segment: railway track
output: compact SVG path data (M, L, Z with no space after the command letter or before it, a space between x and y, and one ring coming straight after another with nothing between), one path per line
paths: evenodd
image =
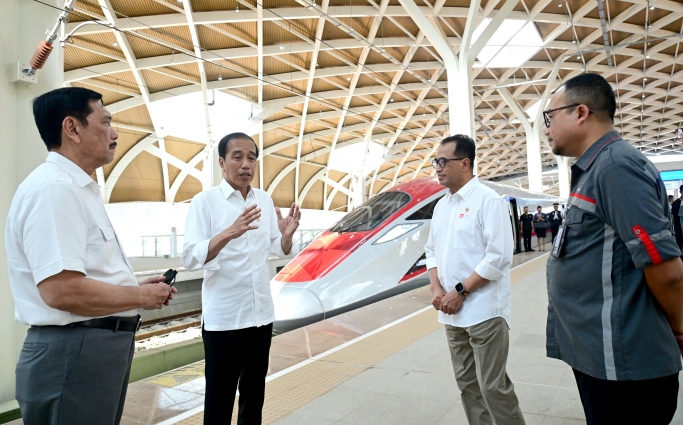
M157 336L163 336L173 332L181 331L201 325L201 310L193 310L187 312L149 320L143 321L140 330L136 335L135 341L142 341Z

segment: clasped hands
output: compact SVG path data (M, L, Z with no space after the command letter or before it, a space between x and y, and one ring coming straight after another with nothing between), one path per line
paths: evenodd
M454 290L450 292L446 293L442 288L439 292L433 295L432 305L436 310L441 311L447 314L451 315L457 313L460 309L464 300L464 296L458 293Z

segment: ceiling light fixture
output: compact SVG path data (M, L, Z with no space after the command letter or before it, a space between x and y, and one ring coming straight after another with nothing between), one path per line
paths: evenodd
M394 99L392 98L390 98L390 102L394 102Z
M114 47L118 47L118 46L117 42L115 42L112 44Z
M279 48L280 46L280 50L284 50L284 45L280 45Z

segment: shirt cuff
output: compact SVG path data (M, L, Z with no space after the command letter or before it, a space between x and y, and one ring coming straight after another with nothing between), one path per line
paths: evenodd
M481 261L476 267L474 271L481 277L490 281L496 281L501 279L504 277L504 273L495 268L485 261Z
M289 253L285 254L282 248L282 235L278 236L271 246L271 254L272 254L280 258L291 258L295 256L299 253L299 248L298 241L293 236L292 241L292 245Z
M646 244L637 238L625 243L630 253L635 266L639 268L660 264L665 261L681 256L681 252L677 244L674 236L668 231L663 231L658 234L652 235L648 235L650 242Z
M36 270L33 274L35 284L37 285L49 277L56 275L65 270L74 271L79 272L86 275L84 264L80 260L66 259L60 259L55 261Z
M220 256L220 251L216 257L207 263L206 260L208 254L210 239L197 243L193 248L192 255L196 262L196 266L191 268L191 270L197 270L201 268L214 271L220 269L220 266L218 260Z
M432 257L428 257L427 259L426 257L426 266L427 270L429 270L437 267L437 262L436 258Z

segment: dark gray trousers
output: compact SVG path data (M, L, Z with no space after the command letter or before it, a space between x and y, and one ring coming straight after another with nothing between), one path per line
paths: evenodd
M16 395L25 425L118 425L122 415L134 349L134 333L82 327L32 326L28 331L16 369Z

